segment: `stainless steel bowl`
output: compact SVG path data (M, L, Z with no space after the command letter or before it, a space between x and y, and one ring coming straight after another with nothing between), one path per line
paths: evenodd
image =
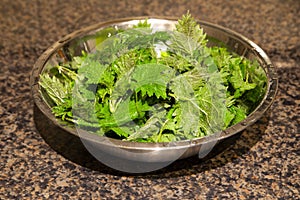
M170 143L144 143L124 141L102 137L81 130L79 135L74 125L63 123L52 114L47 100L47 94L41 92L39 84L39 75L47 68L62 63L70 61L72 57L80 55L83 49L88 52L96 47L95 35L105 28L110 27L125 29L137 23L146 17L139 17L135 18L126 18L97 24L74 32L66 36L49 47L39 58L35 64L32 72L31 81L31 88L35 106L35 124L45 123L44 130L47 131L47 135L42 131L40 131L44 138L57 137L61 134L75 138L79 138L88 150L93 154L98 154L102 152L100 161L104 155L108 155L106 164L110 165L110 155L120 159L119 163L125 160L142 163L167 163L166 165L178 159L181 159L196 155L202 156L207 155L213 146L218 144L222 141L235 135L261 118L271 105L275 97L278 83L277 73L275 68L266 54L260 47L250 40L240 34L226 28L210 23L203 21L199 21L199 23L210 38L215 38L209 42L215 45L224 44L232 51L240 55L250 59L256 59L265 71L268 80L267 85L267 91L263 99L257 107L246 119L235 125L221 132L206 137L193 139L188 141L181 141ZM147 17L154 29L161 30L172 30L176 24L176 20L172 18ZM52 129L47 129L47 125L52 124ZM138 171L138 169L128 170L129 172ZM119 170L127 171L121 167ZM44 117L36 117L41 115ZM92 151L89 147L92 147Z

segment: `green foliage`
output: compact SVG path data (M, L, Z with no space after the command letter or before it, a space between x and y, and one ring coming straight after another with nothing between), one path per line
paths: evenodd
M166 142L182 140L205 136L233 125L246 118L253 110L261 100L265 92L266 78L264 71L258 64L231 53L224 47L207 47L207 38L203 30L191 15L187 12L178 22L173 32L153 32L147 20L141 21L136 25L126 30L104 30L105 34L101 34L101 39L94 53L84 53L80 56L74 57L70 63L59 65L43 73L40 78L40 85L51 100L52 111L55 116L63 120L72 122L84 129L90 130L97 134L130 141L147 142ZM111 37L103 38L109 32L115 33Z
M152 25L148 23L147 19L143 21L139 21L138 24L133 26L133 28L150 28L151 26Z
M182 33L182 37L184 35L193 40L197 43L203 46L205 46L207 42L206 35L203 30L193 17L191 15L188 11L187 14L182 16L182 18L178 20L178 24L176 26L176 30L180 33Z

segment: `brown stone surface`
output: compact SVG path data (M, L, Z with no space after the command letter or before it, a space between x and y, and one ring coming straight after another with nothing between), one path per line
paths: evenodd
M300 0L240 0L228 1L218 0L214 1L194 0L151 0L122 0L118 1L84 0L65 1L59 0L0 0L0 7L0 135L0 199L106 199L152 199L258 199L299 199L300 177L299 135L300 113L300 36ZM240 138L225 151L211 159L201 162L194 158L178 162L159 173L140 176L133 176L108 172L104 170L84 167L67 159L52 149L43 139L35 128L33 118L33 102L30 96L29 78L33 64L42 52L55 41L67 34L78 29L95 23L122 17L148 15L173 16L178 17L184 14L189 9L195 18L215 23L237 31L254 41L264 49L278 68L279 78L279 90L270 115L261 120L243 132Z

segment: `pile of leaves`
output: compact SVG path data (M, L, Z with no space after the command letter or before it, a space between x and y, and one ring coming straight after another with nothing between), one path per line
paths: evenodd
M125 30L103 30L108 35L104 40L100 39L96 49L91 52L83 52L81 56L74 57L72 61L55 66L41 74L39 83L42 91L47 93L51 100L51 108L54 115L64 121L73 123L81 128L97 134L124 140L143 142L166 142L183 140L202 137L227 128L245 119L255 108L259 104L265 93L266 87L266 77L264 71L259 64L230 52L225 47L207 46L208 39L203 30L191 15L188 13L179 19L174 31L153 31L147 20L140 21L137 25Z

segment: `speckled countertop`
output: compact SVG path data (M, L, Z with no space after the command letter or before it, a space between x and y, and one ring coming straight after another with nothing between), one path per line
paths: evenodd
M300 199L300 136L299 132L300 122L300 36L300 0L236 0L232 1L176 0L125 0L118 1L80 0L69 1L55 0L0 0L0 137L0 199L163 199ZM280 84L278 94L270 114L246 130L242 132L241 137L226 150L212 158L201 162L193 157L182 162L177 162L159 173L136 176L113 173L100 167L94 169L87 164L83 166L64 157L55 151L47 144L36 130L33 119L33 102L30 96L29 77L34 62L47 47L63 36L81 27L106 20L124 17L147 15L181 16L189 9L196 18L225 26L245 35L261 46L267 53L278 68Z

